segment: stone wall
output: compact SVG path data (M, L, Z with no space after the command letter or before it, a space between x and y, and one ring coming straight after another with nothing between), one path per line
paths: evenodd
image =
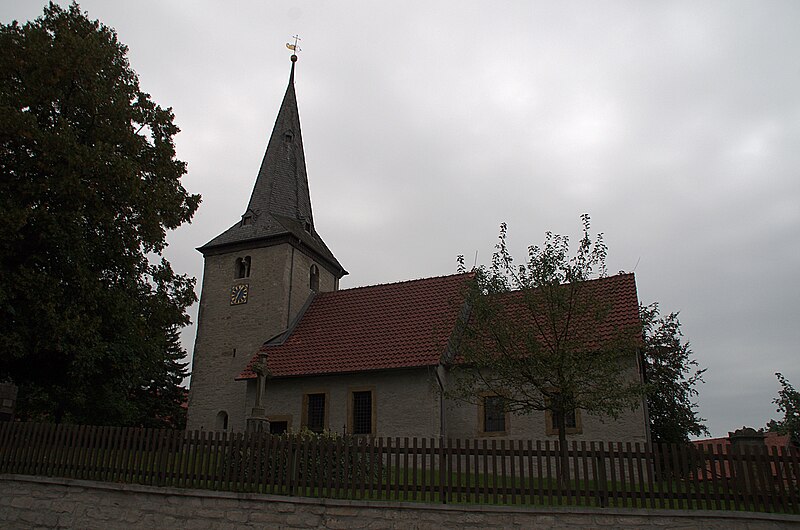
M316 263L302 252L287 244L278 245L207 255L205 261L193 361L187 425L190 430L198 429L217 430L216 417L223 410L228 416L228 430L243 431L249 410L245 401L247 383L235 380L264 342L286 329L302 308L311 293L309 286L309 273L311 265ZM338 279L322 265L318 263L321 293L337 289ZM230 305L231 288L238 283L248 283L249 293L247 304ZM238 279L234 275L236 259L251 256L250 277Z
M302 407L304 394L315 393L326 393L326 430L342 433L348 422L348 402L352 390L373 390L374 434L380 437L439 437L439 397L432 368L418 368L336 375L295 378L276 378L267 380L263 402L269 419L287 421L291 430L298 431L302 428ZM248 386L248 407L254 403L255 385Z
M474 404L468 404L450 399L446 399L446 424L447 436L453 438L472 438L495 437L509 439L527 439L555 442L558 438L557 432L548 432L546 411L533 411L529 414L516 415L510 413L506 415L506 431L499 435L486 434L481 429L480 408ZM644 406L640 406L633 410L623 409L616 418L591 415L581 410L577 411L580 428L577 433L567 433L568 442L614 441L646 443L648 438ZM456 370L448 372L446 384L450 387L454 387L459 374ZM635 369L630 369L630 378L638 378Z
M349 392L355 389L372 389L376 423L374 435L381 437L398 437L438 438L440 433L440 396L433 367L335 375L269 379L266 384L263 402L268 418L275 421L286 421L290 430L299 431L303 425L303 395L311 393L322 393L326 395L326 430L342 433L347 424ZM580 433L567 435L568 441L581 441L614 440L646 443L647 437L643 407L632 410L624 410L617 419L582 414ZM491 437L480 431L479 405L461 403L446 399L446 437L467 439ZM507 415L508 430L497 438L557 441L557 433L547 433L544 411L525 415ZM252 408L255 400L255 384L252 380L247 387L247 409Z
M324 500L166 488L13 475L0 475L0 527L7 529L73 527L90 529L165 528L316 528L423 529L460 528L650 528L758 529L800 528L800 516L705 511L556 508L522 508L503 506L449 506L425 504Z

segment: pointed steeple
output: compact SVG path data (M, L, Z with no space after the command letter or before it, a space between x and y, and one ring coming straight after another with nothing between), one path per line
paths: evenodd
M314 225L294 81L297 56L291 55L292 62L288 85L265 152L247 208L242 216L241 221L198 249L205 254L220 247L237 246L248 246L276 244L290 237L306 245L335 268L347 274L316 232Z
M261 166L246 212L251 212L257 216L265 213L276 214L307 222L313 227L313 221L299 117L294 84L294 75L297 56L292 54L292 63L289 82Z

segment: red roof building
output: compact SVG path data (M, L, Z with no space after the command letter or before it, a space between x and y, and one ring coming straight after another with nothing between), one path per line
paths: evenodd
M441 392L453 373L448 365L457 357L452 338L464 306L464 290L470 274L452 275L314 294L287 330L268 341L253 355L247 367L237 379L250 385L249 399L280 430L306 427L391 436L438 436L443 433L455 437L494 435L543 439L553 434L545 414L496 419L488 431L485 407L451 402ZM588 281L584 293L608 304L608 311L602 321L584 330L587 348L612 340L621 329L639 326L635 279L631 273ZM643 409L625 413L616 422L577 415L576 424L570 432L572 439L605 439L646 441L646 424ZM369 418L359 425L354 412L357 399L364 399ZM256 403L256 386L262 365L267 376L260 403ZM519 294L511 293L509 303L512 313Z
M749 460L742 456L746 450L751 454L764 454L768 455L783 454L792 447L790 435L784 435L774 432L763 432L750 428L743 427L742 429L729 433L728 437L709 438L691 441L697 450L703 451L707 455L717 455L716 458L707 457L708 463L705 468L698 473L700 480L709 480L723 478L731 479L736 473L737 465ZM769 461L774 476L782 476L775 467L775 462Z
M269 341L254 355L246 368L237 379L242 380L257 378L253 368L262 355L266 357L267 369L271 377L289 377L360 372L365 371L438 366L441 362L463 304L462 292L469 274L458 274L387 284L377 285L317 294L292 328ZM586 295L610 303L611 310L598 327L595 321L592 328L582 331L594 344L611 340L620 329L639 326L638 300L633 273L587 281ZM519 294L512 293L509 303L513 312Z
M268 426L272 432L304 428L384 436L451 437L499 436L535 439L551 436L544 414L510 418L497 403L498 396L484 396L479 407L451 402L442 391L454 376L451 366L459 360L453 335L465 306L463 296L468 273L341 290L338 283L347 272L322 239L314 222L295 87L296 55L292 55L289 80L250 198L236 222L198 249L204 256L204 266L187 417L188 429L240 430ZM638 302L633 274L624 274L588 282L586 291L608 303L610 310L602 324L585 328L586 348L605 341L621 328L638 324ZM571 434L584 439L646 441L646 424L643 407L612 422L574 415Z

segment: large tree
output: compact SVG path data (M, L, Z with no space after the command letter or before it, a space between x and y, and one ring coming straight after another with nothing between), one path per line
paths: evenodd
M783 420L771 420L767 424L767 430L789 435L792 443L797 447L800 447L800 392L796 390L790 382L780 373L775 373L776 377L781 385L781 389L773 402L777 407L776 411L784 414Z
M640 405L643 387L635 366L640 331L634 308L629 324L621 326L607 320L612 313L611 301L599 287L603 284L592 279L605 277L606 247L600 234L591 240L589 216L583 215L583 234L574 257L570 255L569 238L548 232L543 246L530 246L527 262L517 266L509 252L506 241L506 226L502 224L499 239L490 267L478 267L468 285L466 310L461 323L457 351L459 357L450 396L460 400L475 403L487 394L501 397L504 410L516 414L530 414L536 411L548 411L555 419L561 448L566 448L567 417L579 409L589 414L615 417L625 409L632 409Z
M162 256L167 232L190 220L200 201L180 184L186 165L175 158L173 136L178 132L171 109L159 107L141 87L114 30L87 17L75 3L64 9L50 2L39 19L21 25L16 22L0 26L0 342L0 379L10 380L19 386L18 413L24 417L64 421L136 425L171 422L180 416L181 391L177 386L186 374L185 354L178 341L178 330L189 322L185 308L195 301L194 278L175 274Z
M681 326L677 313L661 316L657 302L647 306L640 305L640 316L642 323L642 352L645 380L647 384L647 399L652 441L664 443L687 443L691 437L709 433L697 411L697 404L694 400L698 393L696 385L703 382L702 376L706 369L699 369L697 361L693 358L689 343L682 340Z

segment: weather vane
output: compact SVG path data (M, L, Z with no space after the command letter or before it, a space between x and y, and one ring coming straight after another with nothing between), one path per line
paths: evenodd
M303 50L298 46L298 41L303 39L296 35L292 37L294 40L294 44L286 43L286 47L291 50L295 53Z

